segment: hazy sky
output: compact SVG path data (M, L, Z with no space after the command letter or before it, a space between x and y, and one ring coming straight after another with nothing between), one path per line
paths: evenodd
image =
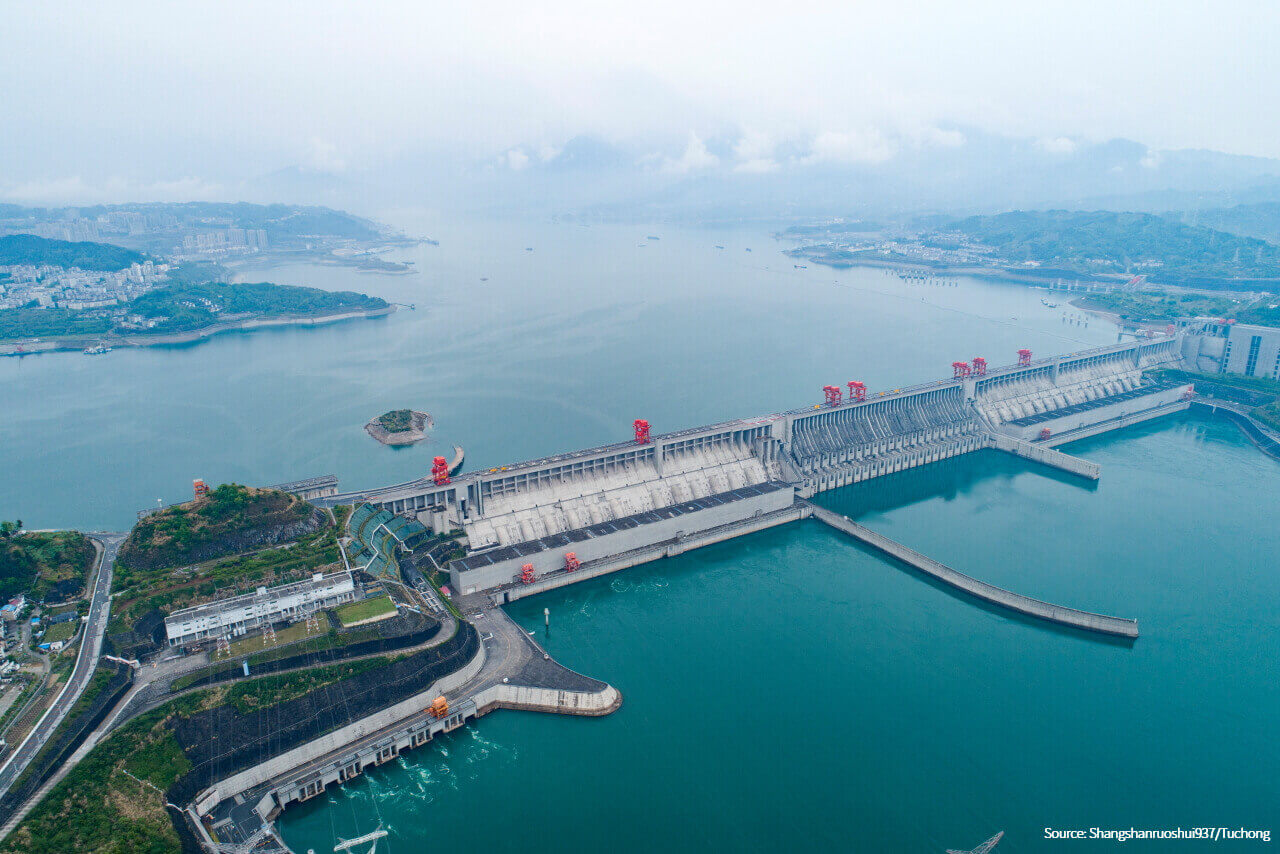
M553 153L574 135L592 134L645 151L669 170L695 170L713 163L749 172L778 168L780 145L799 158L876 163L904 146L963 145L957 126L1032 138L1069 156L1074 140L1125 137L1159 148L1195 147L1280 158L1280 12L1274 2L897 2L765 3L650 0L646 3L268 3L36 3L2 0L0 11L3 130L0 134L0 196L35 201L118 196L193 197L288 166L352 175L407 158L453 163L493 160L516 170ZM730 163L705 151L704 139L737 139Z

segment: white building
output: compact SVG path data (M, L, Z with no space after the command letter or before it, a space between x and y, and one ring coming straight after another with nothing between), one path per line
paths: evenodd
M242 635L252 629L274 622L299 619L321 609L356 600L355 584L349 571L341 571L325 575L318 573L308 580L281 585L273 588L260 587L254 592L177 611L166 618L165 623L169 646L176 647L228 635Z

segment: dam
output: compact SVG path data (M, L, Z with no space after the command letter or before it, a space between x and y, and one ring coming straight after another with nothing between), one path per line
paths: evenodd
M580 715L607 715L623 702L616 688L559 666L498 607L528 596L801 519L813 518L972 598L1010 612L1081 631L1135 640L1138 621L1045 602L975 579L808 500L818 493L975 451L991 449L1015 455L1087 483L1102 476L1098 465L1059 451L1053 446L1189 408L1191 388L1146 374L1179 358L1176 338L1132 342L1038 361L1022 350L1017 364L989 369L983 360L954 364L952 378L875 394L856 381L823 389L824 402L784 412L658 434L637 419L632 440L460 475L440 464L428 477L365 492L338 492L333 477L297 482L317 505L358 504L357 516L381 519L389 539L412 520L462 546L462 554L443 564L455 602L470 616L457 621L467 662L417 694L211 782L193 795L184 812L206 850L246 850L278 844L272 820L291 804L307 801L496 708ZM433 711L447 697L447 713Z
M1186 409L1192 393L1190 385L1153 379L1148 370L1177 362L1181 349L1176 336L1134 341L1038 360L1022 349L1015 364L989 368L985 359L954 363L951 378L889 391L871 392L859 381L823 388L824 402L784 412L651 435L647 421L636 420L634 440L471 472L456 478L440 473L380 489L330 494L314 500L323 505L363 502L414 519L436 533L463 531L466 554L447 563L447 572L454 595L482 594L497 604L811 515L801 503L819 493L986 448L1004 451L1091 481L1101 476L1097 465L1054 450L1054 446Z

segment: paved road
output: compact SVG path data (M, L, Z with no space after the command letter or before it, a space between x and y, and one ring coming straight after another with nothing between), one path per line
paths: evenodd
M94 582L88 621L83 628L84 634L73 671L52 706L47 710L27 737L10 755L0 770L0 795L4 794L36 755L63 720L87 685L99 659L109 615L111 581L117 550L125 538L125 534L90 534L103 547Z

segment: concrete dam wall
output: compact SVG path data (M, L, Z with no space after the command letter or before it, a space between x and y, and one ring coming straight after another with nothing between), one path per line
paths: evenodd
M416 519L436 532L461 529L467 534L468 555L449 564L450 579L458 592L500 591L535 585L577 561L600 566L623 555L663 555L706 530L744 527L750 520L786 509L796 499L985 448L996 448L1096 480L1097 466L1051 450L1050 446L1184 408L1185 384L1153 382L1143 371L1179 359L1178 339L1168 338L1122 344L1017 364L906 388L845 399L838 393L826 403L776 414L709 425L472 472L443 484L426 477L370 492L334 494L317 500L325 504L363 501Z

